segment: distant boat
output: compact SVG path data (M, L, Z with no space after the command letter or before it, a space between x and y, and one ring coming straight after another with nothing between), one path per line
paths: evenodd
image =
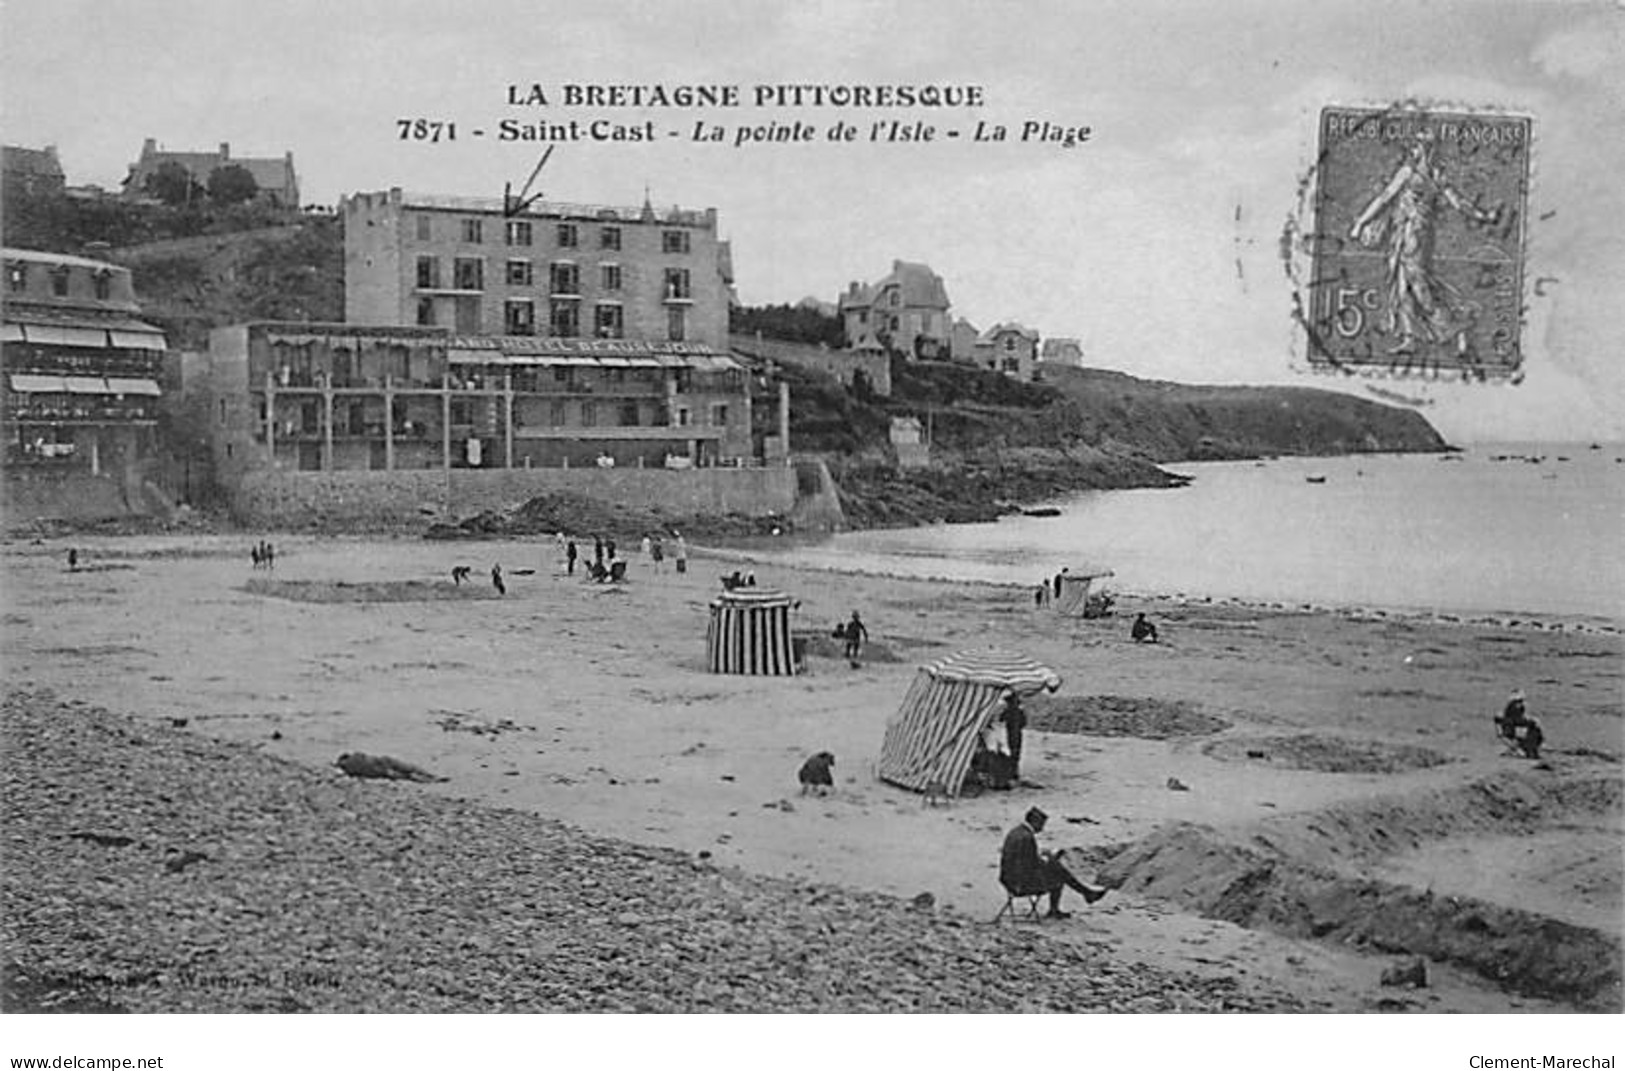
M1325 484L1327 481L1327 477L1323 475L1311 475L1306 477L1306 482L1312 484Z
M1038 508L1023 509L1022 513L1027 516L1034 517L1056 517L1061 515L1061 509L1054 507L1036 507Z

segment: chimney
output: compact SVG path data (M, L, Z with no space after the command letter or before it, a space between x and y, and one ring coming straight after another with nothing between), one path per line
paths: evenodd
M149 137L144 140L142 151L142 157L153 155L157 150L157 144L155 139Z
M221 142L219 145L219 155L222 160L228 160L230 157L230 147L228 142Z

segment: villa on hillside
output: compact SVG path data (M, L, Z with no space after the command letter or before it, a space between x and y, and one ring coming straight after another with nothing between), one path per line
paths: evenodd
M1044 338L1040 349L1039 360L1040 364L1061 365L1069 367L1083 367L1084 357L1081 345L1076 338Z
M7 145L0 148L0 164L4 164L0 177L0 185L5 191L7 198L20 194L28 195L63 192L65 188L65 176L54 145L39 149Z
M903 354L914 359L946 359L949 353L950 305L943 279L925 264L894 260L890 274L872 285L853 281L837 301L848 347L854 350L880 349Z
M299 189L292 152L286 152L281 158L232 157L229 143L221 142L216 152L180 152L161 149L154 138L146 138L136 163L131 164L122 186L126 197L145 196L147 181L166 164L180 165L198 186L206 186L210 175L218 169L230 166L240 166L253 177L258 188L257 198L285 207L299 207Z
M1036 330L1027 328L1015 322L997 324L987 330L977 339L975 351L978 366L1024 381L1033 381L1040 378L1037 362L1040 337Z

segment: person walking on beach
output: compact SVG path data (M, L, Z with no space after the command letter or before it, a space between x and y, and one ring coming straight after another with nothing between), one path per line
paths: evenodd
M1053 592L1054 598L1059 599L1062 593L1063 581L1069 570L1068 568L1064 568L1053 577Z
M500 595L506 595L506 588L500 564L494 564L491 571L491 579L494 587Z
M567 571L567 575L572 575L579 555L577 543L572 539L567 542L565 552Z
M845 627L844 637L845 641L844 654L847 659L855 663L859 658L862 644L868 637L866 626L862 622L858 611L854 610L849 621Z
M1007 834L1001 851L1000 884L1013 896L1048 895L1051 903L1046 917L1060 919L1070 918L1070 913L1061 910L1060 903L1065 888L1072 888L1084 897L1086 903L1095 903L1107 893L1105 888L1082 883L1064 865L1064 851L1040 853L1036 839L1047 823L1047 813L1034 806L1027 811L1023 821Z
M270 541L266 541L264 545L263 556L266 568L274 571L275 553L274 545Z
M601 536L594 535L594 560L595 566L602 569L604 561L604 553L605 549L603 540Z
M607 561L612 562L616 559L616 542L612 539L608 539L605 544L605 557Z
M652 542L650 553L653 562L654 570L657 574L663 571L664 547L662 540L657 536Z
M642 556L647 560L650 556L652 551L652 541L649 535L645 534L642 538L640 548Z
M680 532L676 534L675 561L676 571L680 574L686 573L687 569L688 551L686 541Z
M78 567L78 552L76 548L70 548L68 552L67 560L69 571L76 571Z

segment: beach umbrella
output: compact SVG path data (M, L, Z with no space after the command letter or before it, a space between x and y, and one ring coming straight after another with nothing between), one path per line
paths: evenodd
M768 589L748 588L724 592L711 602L706 645L708 670L713 673L757 675L793 675L795 670L789 614L794 601L788 594Z
M964 650L924 665L919 669L901 706L886 727L878 770L881 779L919 792L938 782L948 795L957 795L981 737L997 713L1007 692L1022 695L1058 690L1062 679L1050 668L1025 655L997 648Z

